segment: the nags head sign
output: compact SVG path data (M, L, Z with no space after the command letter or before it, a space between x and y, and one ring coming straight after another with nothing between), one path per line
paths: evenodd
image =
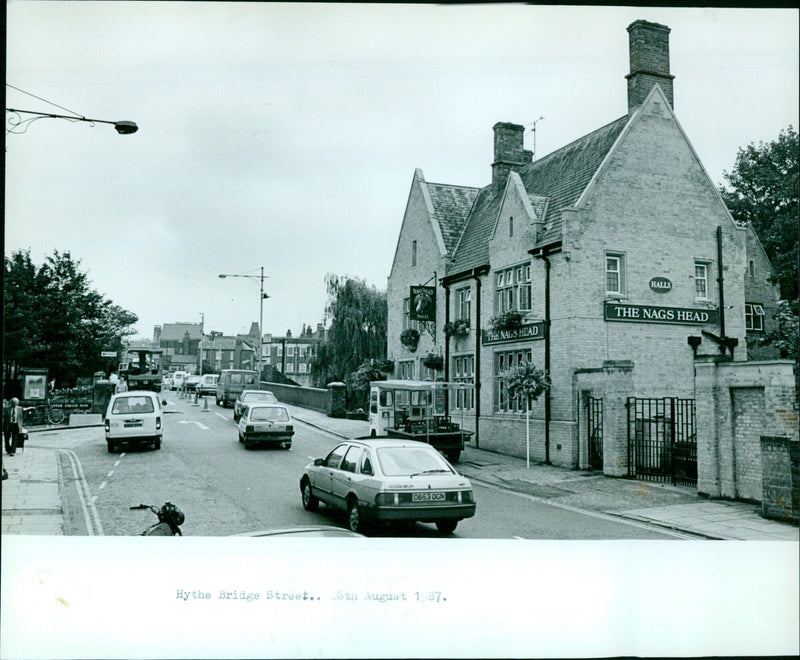
M544 339L544 334L545 324L543 320L538 322L523 324L520 328L498 330L490 329L486 329L482 331L482 344L488 344L516 341L525 339L530 340L539 340Z
M683 308L639 305L606 302L604 308L604 320L609 321L670 324L695 325L716 324L718 320L718 311L714 309Z

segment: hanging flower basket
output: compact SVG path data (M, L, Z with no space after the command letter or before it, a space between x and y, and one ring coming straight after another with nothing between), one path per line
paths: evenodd
M401 343L411 352L416 351L419 341L420 336L418 331L412 328L408 328L401 333L400 338Z
M436 371L440 371L444 365L444 361L442 356L438 354L432 353L428 353L422 360L423 365L429 369Z
M506 330L514 330L518 329L522 326L523 314L516 310L510 310L496 316L491 317L489 321L490 324L495 331Z
M454 337L458 338L468 335L470 327L469 321L464 319L459 319L455 321L446 323L444 326L444 332L447 337Z

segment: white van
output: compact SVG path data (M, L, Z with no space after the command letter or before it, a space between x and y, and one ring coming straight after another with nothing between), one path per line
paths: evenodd
M121 445L129 444L144 444L151 445L157 450L161 448L163 430L162 417L163 419L162 405L156 392L140 390L133 390L113 395L110 400L106 411L104 421L106 442L110 453L118 452Z
M186 380L190 374L186 371L177 371L173 373L172 377L171 390L178 390L182 388L185 384Z

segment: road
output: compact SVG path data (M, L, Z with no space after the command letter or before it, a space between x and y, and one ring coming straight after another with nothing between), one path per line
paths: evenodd
M39 435L36 444L61 449L68 514L67 535L103 534L109 536L136 535L156 520L150 511L129 509L139 503L158 505L170 500L185 512L184 535L219 536L305 524L346 526L342 515L324 506L315 514L302 509L298 480L306 463L326 455L339 441L338 437L297 421L292 449L262 448L247 450L239 443L231 409L216 406L212 396L196 405L168 391L162 450L131 450L118 454L107 453L102 427ZM609 540L675 539L687 536L635 522L555 506L518 493L473 481L477 505L476 517L461 521L452 537L480 539L542 539ZM418 524L411 527L377 529L373 533L379 536L441 537L433 524ZM84 504L79 499L77 486L83 486Z

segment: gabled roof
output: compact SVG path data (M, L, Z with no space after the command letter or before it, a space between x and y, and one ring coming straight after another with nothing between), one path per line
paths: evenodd
M455 248L478 192L479 188L426 182L433 208L434 219L439 225L446 250L451 254Z
M183 341L186 332L188 332L191 340L199 340L202 335L202 325L194 323L163 323L160 337L161 341Z
M544 246L560 240L562 233L560 210L575 204L602 163L630 119L629 115L625 115L616 120L520 169L519 175L536 211L546 208L545 231L538 244ZM448 269L448 274L457 274L489 263L489 249L488 242L499 212L503 197L503 189L490 184L479 191L453 258Z

